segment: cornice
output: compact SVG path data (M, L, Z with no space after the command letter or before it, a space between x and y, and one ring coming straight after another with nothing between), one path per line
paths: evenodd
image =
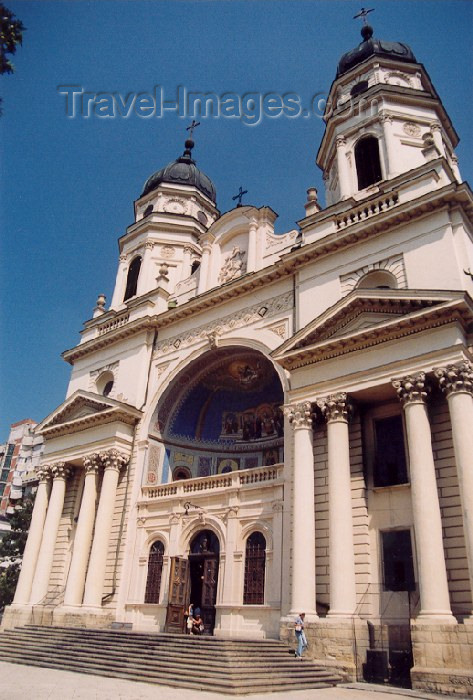
M293 274L303 266L333 253L350 247L361 241L377 235L386 230L404 222L422 216L439 208L456 203L463 205L466 214L473 223L473 195L467 183L451 183L443 188L428 193L416 199L397 204L388 210L380 212L368 219L357 222L327 235L322 239L285 254L274 264L259 271L247 273L241 277L209 290L179 306L157 315L143 317L125 324L62 353L64 360L72 364L78 359L109 345L146 330L166 328L182 320L222 305L231 299L244 296ZM350 211L369 205L372 200L379 199L382 194L357 202L349 209L341 211L339 203L315 215L300 221L306 228L331 217L335 219L350 215ZM124 312L121 311L109 316L107 312L106 320L111 320ZM103 323L103 316L96 323ZM90 324L95 325L94 318Z
M459 323L465 331L473 321L473 308L472 301L465 292L460 297L456 296L454 300L425 308L406 315L347 334L326 339L306 346L284 351L283 346L272 353L273 359L287 370L291 370L358 351L364 350L389 341L394 341L418 333L454 323Z

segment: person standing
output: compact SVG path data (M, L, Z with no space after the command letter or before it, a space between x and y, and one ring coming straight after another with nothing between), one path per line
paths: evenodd
M305 613L300 613L295 622L295 632L296 640L298 645L295 654L296 658L302 659L303 652L308 646L305 634L304 627Z

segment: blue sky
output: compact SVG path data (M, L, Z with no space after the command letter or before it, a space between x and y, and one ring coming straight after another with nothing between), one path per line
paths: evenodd
M152 93L157 85L162 87L166 100L174 101L178 85L195 92L234 93L297 93L306 107L314 94L329 91L340 55L360 42L359 3L351 0L194 0L142 0L86 2L5 1L26 26L24 43L15 56L16 74L0 77L4 113L0 120L2 143L0 282L1 308L0 439L6 439L10 423L28 417L41 420L64 400L70 369L59 354L77 343L82 323L90 317L99 292L111 299L118 260L117 240L133 219L133 205L147 176L181 154L189 119L169 110L161 117L142 118L132 111L129 117L101 118L95 115L68 117L59 86L74 85L93 93ZM308 186L324 187L314 160L324 127L319 115L303 118L265 118L256 126L235 118L204 118L195 133L195 160L216 184L218 208L223 212L233 207L232 197L242 184L249 192L244 202L258 206L269 205L279 214L277 232L289 230L302 215ZM417 0L375 0L370 18L378 38L407 42L428 71L462 141L457 151L463 178L473 182L473 145L471 99L473 3L465 1Z

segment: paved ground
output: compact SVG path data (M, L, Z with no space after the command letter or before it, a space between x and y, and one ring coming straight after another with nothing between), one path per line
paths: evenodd
M206 692L170 688L163 686L69 672L0 662L0 700L163 700L215 700L236 697ZM379 686L364 684L350 684L342 687L319 690L295 690L288 692L240 696L249 700L406 700L410 697L439 700L439 696L419 692L380 688Z

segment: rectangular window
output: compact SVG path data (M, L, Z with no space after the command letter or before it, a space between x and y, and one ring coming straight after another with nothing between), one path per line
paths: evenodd
M415 590L415 581L411 539L411 535L409 530L401 530L397 531L392 531L382 532L383 585L385 590L390 591L410 591Z
M408 483L406 455L405 452L403 423L401 415L387 417L374 420L375 455L373 469L373 485L379 487L391 486L398 484Z

